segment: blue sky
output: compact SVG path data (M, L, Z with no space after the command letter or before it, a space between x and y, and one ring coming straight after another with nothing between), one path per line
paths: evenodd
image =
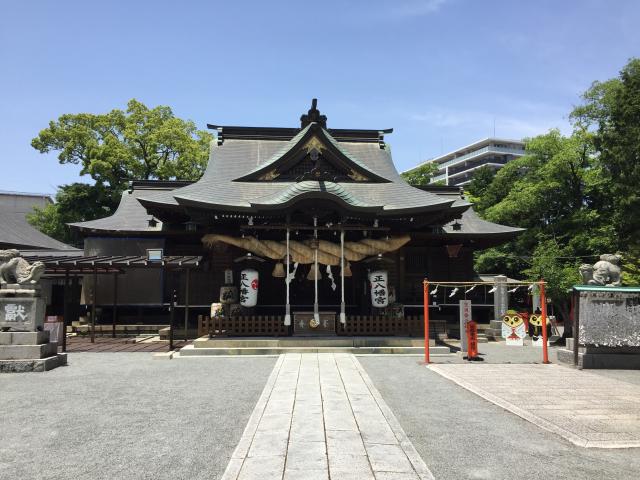
M556 126L568 132L567 114L593 80L613 78L631 56L640 56L640 2L633 0L586 0L490 1L471 0L321 1L137 1L3 0L0 4L0 162L3 170L0 189L52 193L58 185L78 180L78 168L58 164L55 155L41 155L30 146L30 139L62 113L99 112L125 107L127 100L135 97L150 106L170 105L178 116L192 120L203 129L207 122L228 125L295 126L314 96L332 128L395 128L387 138L400 171L425 159L491 135L494 123L497 136L515 138L536 135Z

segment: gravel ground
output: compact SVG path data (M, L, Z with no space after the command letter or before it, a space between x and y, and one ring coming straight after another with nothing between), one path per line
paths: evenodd
M213 357L204 359L153 360L149 353L71 353L68 366L42 373L0 374L0 396L2 407L0 418L0 480L24 479L172 479L215 479L221 476L273 367L276 358Z
M640 449L605 450L580 448L486 401L422 366L416 357L376 357L358 356L359 360L398 419L410 439L437 479L564 479L595 479L638 480L640 471ZM622 374L616 373L614 378L637 377L639 371Z

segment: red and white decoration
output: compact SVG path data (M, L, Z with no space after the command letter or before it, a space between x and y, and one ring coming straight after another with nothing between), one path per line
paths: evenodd
M254 269L245 269L241 271L240 278L240 304L244 307L253 307L257 305L259 282L259 273Z

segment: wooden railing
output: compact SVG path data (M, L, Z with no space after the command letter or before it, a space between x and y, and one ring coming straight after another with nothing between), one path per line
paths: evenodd
M284 326L284 316L264 316L258 315L223 318L217 317L212 320L209 316L198 315L198 336L202 336L211 334L218 336L287 336L289 331L288 327Z
M214 318L213 322L209 316L198 315L198 336L202 336L212 334L216 336L289 336L289 327L284 326L284 316L242 316L227 318ZM408 316L403 318L376 316L355 315L347 317L346 326L337 322L337 335L344 336L401 336L422 337L424 333L423 316ZM430 338L443 338L447 336L446 320L430 320Z

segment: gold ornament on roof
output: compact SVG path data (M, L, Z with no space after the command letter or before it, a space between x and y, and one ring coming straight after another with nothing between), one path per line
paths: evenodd
M313 150L321 151L325 149L325 145L316 137L314 136L305 144L303 148L309 153Z
M260 180L263 180L268 181L273 180L279 176L280 175L275 168L272 170L267 172L260 177Z
M359 173L352 169L351 169L349 175L348 173L348 177L355 181L367 181L368 179L367 177Z

